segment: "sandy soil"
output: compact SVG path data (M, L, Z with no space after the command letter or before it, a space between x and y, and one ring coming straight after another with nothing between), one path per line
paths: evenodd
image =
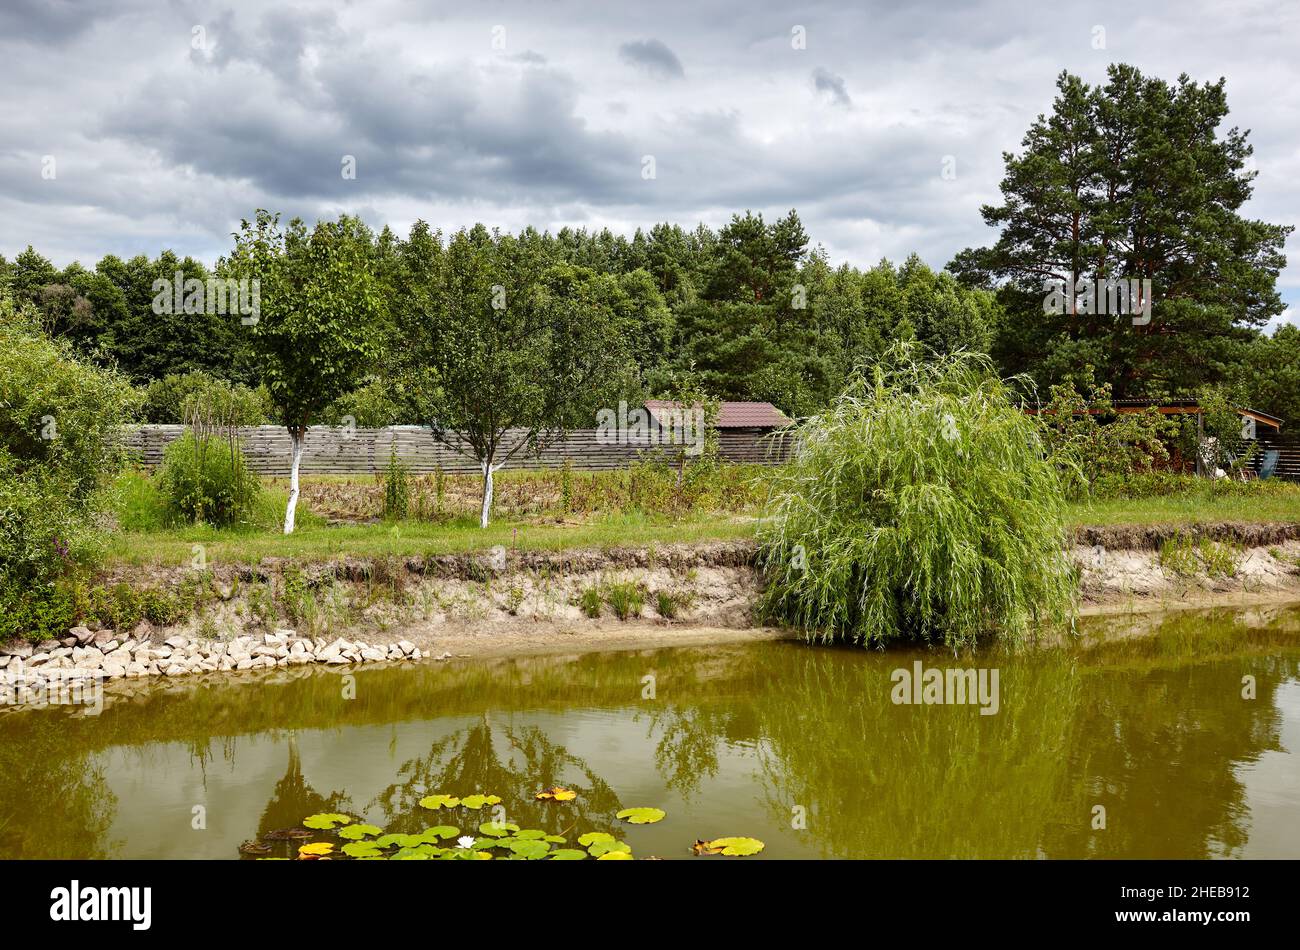
M315 616L294 626L299 635L411 641L433 657L493 656L706 644L782 638L789 633L757 623L753 610L762 586L751 542L718 542L710 544L606 551L532 552L457 555L374 564L349 558L304 569L315 591ZM1160 538L1132 529L1109 530L1071 549L1081 577L1081 613L1086 616L1133 614L1217 606L1239 607L1300 601L1300 542L1269 526L1245 533L1268 538L1269 546L1234 547L1229 571L1210 576L1195 553L1178 574L1151 545ZM225 568L217 580L229 593L206 616L202 630L224 638L263 630L248 596L254 588L278 585L281 563L269 559L260 564ZM616 584L638 589L642 603L628 620L616 619L607 594ZM180 568L143 578L127 574L114 579L164 583L177 581ZM201 632L198 620L151 633L156 640L176 632L191 635ZM593 591L602 591L601 616L592 619L580 604ZM1243 535L1237 528L1223 532L1225 542Z

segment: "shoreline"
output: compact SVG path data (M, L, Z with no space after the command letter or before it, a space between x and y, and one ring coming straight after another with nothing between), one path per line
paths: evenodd
M303 566L268 558L256 565L224 565L205 574L209 599L180 623L155 627L145 620L119 632L95 623L70 630L68 637L36 643L16 642L0 646L0 681L34 675L55 680L83 669L104 680L194 679L205 674L268 670L289 666L334 665L346 670L373 663L598 652L799 639L798 631L762 624L754 616L762 585L753 542L724 541L650 548L447 555L376 562L350 558ZM1110 542L1137 541L1129 548L1076 545L1070 553L1080 575L1079 618L1126 617L1218 608L1236 609L1300 603L1300 541L1289 537L1300 531L1268 525L1245 534L1278 542L1269 546L1187 549L1171 567L1169 550L1152 547L1157 535L1124 527L1105 536ZM155 584L173 588L194 580L188 568L135 570L118 568L101 575L107 585ZM267 610L264 599L291 595L298 622ZM1233 525L1219 537L1242 537L1241 527Z

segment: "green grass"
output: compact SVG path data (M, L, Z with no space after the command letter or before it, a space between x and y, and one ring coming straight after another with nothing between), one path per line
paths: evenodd
M1221 494L1208 491L1203 494L1124 498L1087 502L1077 502L1067 505L1067 520L1071 525L1162 524L1187 524L1232 521L1253 522L1300 522L1300 486L1287 485L1286 489L1254 494Z
M279 532L287 493L282 480L267 483L249 523L228 529L166 523L162 500L149 477L133 472L122 475L113 485L112 507L120 529L109 538L109 563L177 565L192 563L194 545L202 544L209 563L251 563L266 557L289 557L305 561L324 560L347 555L359 557L412 556L479 551L498 545L521 550L557 550L747 539L755 537L757 510L708 510L682 514L627 511L566 518L507 515L482 532L471 513L440 522L410 519L396 522L331 526L305 503L299 505L298 528L289 538ZM1068 525L1185 524L1225 521L1300 521L1300 486L1274 484L1266 491L1224 493L1208 487L1200 493L1127 498L1066 505L1065 517ZM342 485L348 480L319 477L307 481Z
M726 515L704 516L676 521L628 513L576 525L499 522L482 531L475 520L467 518L444 524L409 522L356 526L303 525L288 536L266 529L220 530L199 526L115 534L111 540L107 556L112 563L178 565L192 562L194 544L203 545L208 563L255 563L265 557L284 557L310 561L344 557L418 556L481 551L500 545L508 549L554 551L747 538L753 535L753 521Z

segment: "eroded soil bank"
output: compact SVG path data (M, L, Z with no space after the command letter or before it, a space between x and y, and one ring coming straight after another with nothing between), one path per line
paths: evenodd
M728 541L703 544L558 552L494 550L475 554L369 560L350 558L304 565L277 559L242 565L211 565L201 573L199 607L179 624L152 627L146 620L113 631L114 639L154 645L179 636L202 643L261 642L271 636L413 644L425 658L589 651L778 638L789 633L761 623L755 612L762 584L753 541ZM1243 606L1300 600L1300 525L1225 524L1196 529L1120 526L1078 530L1070 553L1080 572L1081 610L1084 614L1131 614L1210 606ZM197 583L194 569L119 567L98 579L105 585L173 591ZM107 624L88 624L103 639Z
M761 587L753 542L737 541L678 546L556 552L516 552L498 548L486 553L369 561L347 558L301 567L271 558L256 565L217 565L210 568L211 599L198 615L174 627L132 630L133 636L160 639L177 634L225 639L289 628L307 637L368 637L410 640L427 656L495 655L611 649L780 637L783 631L760 624L754 613ZM1243 605L1300 600L1300 525L1225 524L1196 529L1121 526L1079 529L1071 554L1080 571L1081 609L1085 614L1133 613L1218 605ZM110 571L104 582L175 586L194 574L187 568Z

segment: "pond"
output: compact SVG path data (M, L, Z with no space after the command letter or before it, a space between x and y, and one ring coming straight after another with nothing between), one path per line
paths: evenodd
M138 684L93 716L65 708L8 711L0 719L0 857L240 858L239 844L321 812L346 813L387 831L414 834L438 824L474 831L492 809L423 809L419 799L435 794L500 796L507 821L575 839L589 830L616 834L638 857L687 858L696 839L750 835L766 845L755 858L707 857L693 860L755 860L806 857L1102 857L1107 858L1300 857L1300 608L1170 614L1142 635L1120 636L1125 620L1091 620L1080 643L1010 657L991 651L958 658L937 650L873 652L780 642L509 659L464 659L350 673L310 668L263 677ZM910 674L921 667L997 671L995 703L900 703L900 669ZM620 808L663 808L664 820L633 826L614 818ZM578 792L573 802L539 802L534 793L556 784ZM273 854L296 855L298 842L279 842Z

